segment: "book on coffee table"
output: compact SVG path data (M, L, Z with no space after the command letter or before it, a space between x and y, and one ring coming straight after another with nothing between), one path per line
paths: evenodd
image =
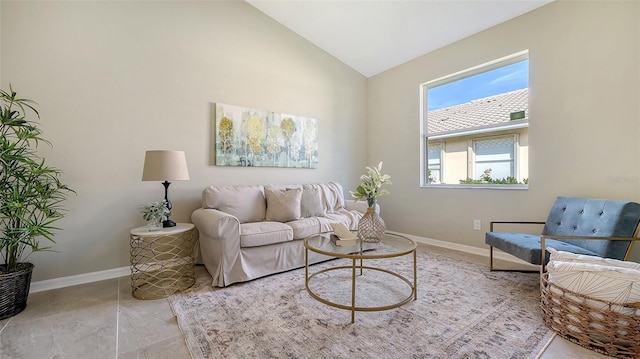
M332 242L336 245L356 245L358 237L353 232L349 231L347 227L340 223L331 223L334 234L331 235Z
M341 238L334 234L331 234L331 241L334 245L339 246L349 246L356 245L357 243L357 237L354 239L339 239Z

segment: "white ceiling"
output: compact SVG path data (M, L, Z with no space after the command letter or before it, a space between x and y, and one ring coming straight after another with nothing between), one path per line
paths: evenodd
M367 77L372 76L520 15L551 2L552 0L316 0L244 0L264 13Z

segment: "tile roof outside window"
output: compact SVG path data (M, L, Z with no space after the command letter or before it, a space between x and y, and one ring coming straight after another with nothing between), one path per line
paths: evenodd
M464 131L474 128L507 123L510 121L510 114L514 112L525 111L525 119L528 118L528 88L513 91L478 99L462 104L429 111L427 119L427 135L434 135L447 132Z

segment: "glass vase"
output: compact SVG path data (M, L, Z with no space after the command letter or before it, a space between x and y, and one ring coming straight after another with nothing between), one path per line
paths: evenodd
M162 221L152 221L147 224L147 230L151 232L154 231L158 231L162 229L163 228L163 224Z
M358 235L363 242L372 243L379 243L383 239L386 228L385 224L382 218L375 210L375 205L369 207L363 216L360 220L358 224Z

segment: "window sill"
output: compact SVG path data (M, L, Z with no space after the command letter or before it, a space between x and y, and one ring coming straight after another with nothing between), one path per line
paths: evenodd
M518 184L507 185L499 184L426 184L421 186L421 188L427 188L450 189L479 189L502 190L528 190L529 186L528 185Z

